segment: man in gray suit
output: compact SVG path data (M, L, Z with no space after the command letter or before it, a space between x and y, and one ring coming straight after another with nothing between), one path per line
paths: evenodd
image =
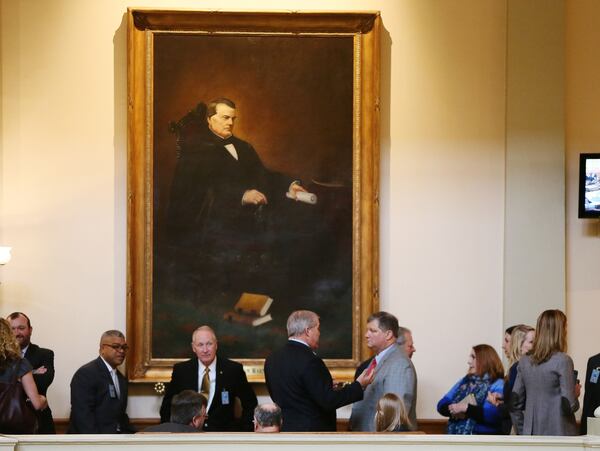
M386 312L378 312L371 315L367 321L367 331L365 336L368 347L376 354L373 358L365 362L360 366L375 368L374 380L365 390L363 400L353 404L350 420L350 426L353 431L375 431L374 417L378 400L386 393L394 393L404 401L410 422L410 429L414 431L417 427L416 418L417 382L415 368L403 349L396 342L398 335L398 319L393 315Z

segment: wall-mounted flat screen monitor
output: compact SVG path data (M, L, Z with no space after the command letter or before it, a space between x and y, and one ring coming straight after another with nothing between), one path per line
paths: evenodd
M585 153L580 155L579 199L579 218L600 218L600 153Z

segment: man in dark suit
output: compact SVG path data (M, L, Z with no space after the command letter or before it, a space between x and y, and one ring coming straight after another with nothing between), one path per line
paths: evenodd
M319 345L320 331L320 319L314 312L303 310L292 312L287 322L288 341L284 347L273 353L266 359L264 367L267 387L272 400L281 407L283 415L282 432L303 431L336 431L336 409L363 399L363 389L373 381L373 370L366 370L352 383L338 390L334 389L331 375L321 358L314 354Z
M71 380L71 413L68 433L93 434L104 434L133 433L126 411L127 405L128 385L127 380L116 368L123 363L128 347L123 334L116 330L109 330L102 334L100 342L99 357L78 369Z
M7 318L10 323L13 333L21 349L22 357L29 361L33 368L33 376L39 393L47 397L47 390L53 381L55 373L54 366L54 354L52 350L39 347L39 346L30 342L32 331L31 323L29 317L21 312L13 312ZM55 428L50 407L37 412L38 422L38 434L55 434Z
M272 208L277 199L285 199L286 190L294 199L297 192L306 191L299 183L281 174L269 170L264 166L252 145L232 134L237 116L234 102L224 97L208 102L205 121L196 133L188 133L180 143L180 151L171 189L168 216L172 237L185 247L201 246L203 251L225 260L230 253L240 249L231 249L232 245L239 247L259 238L264 224L256 224L258 207Z
M207 399L201 394L193 390L185 390L172 397L170 422L163 423L146 428L143 432L160 432L183 433L194 433L202 431L206 416Z
M585 379L585 390L581 422L581 434L587 434L587 417L593 417L595 409L600 406L600 354L591 357L588 361Z
M208 326L201 326L193 332L191 344L195 357L187 361L174 364L171 381L168 385L160 410L161 422L169 421L171 414L171 400L176 394L189 389L201 392L208 400L208 416L204 423L203 430L208 431L252 431L253 411L257 404L257 399L248 381L242 365L238 363L217 355L217 338L213 330ZM236 397L240 401L242 410L241 417L236 418L235 411Z

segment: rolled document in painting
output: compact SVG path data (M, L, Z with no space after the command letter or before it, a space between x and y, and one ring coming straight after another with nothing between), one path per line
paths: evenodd
M295 198L293 194L289 192L286 193L286 196L291 199L310 204L314 204L313 205L317 203L317 198L316 194L307 192L298 191Z

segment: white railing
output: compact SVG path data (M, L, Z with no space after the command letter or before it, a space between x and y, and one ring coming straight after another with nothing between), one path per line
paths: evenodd
M0 451L114 451L183 450L206 451L338 451L368 450L373 451L398 451L399 447L404 451L416 450L421 451L503 451L536 449L534 451L578 451L592 449L600 450L600 436L556 437L488 436L461 436L413 434L408 435L393 433L382 434L346 433L292 433L270 434L235 433L201 433L197 434L158 434L110 435L0 436Z

